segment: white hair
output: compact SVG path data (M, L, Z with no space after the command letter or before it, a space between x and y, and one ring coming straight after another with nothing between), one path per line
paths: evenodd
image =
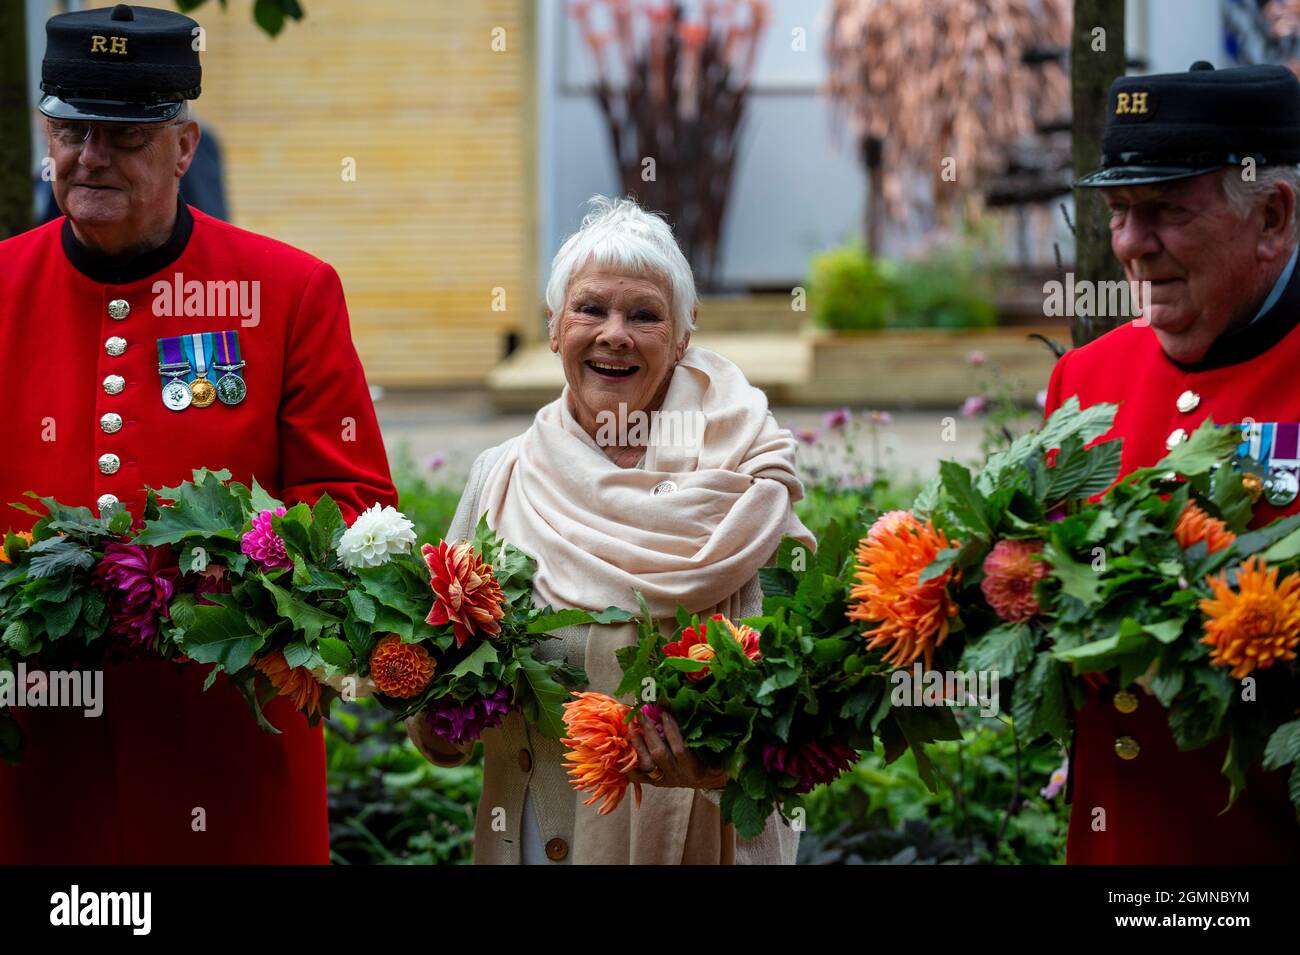
M1289 186L1298 203L1292 217L1290 232L1290 242L1292 246L1300 244L1300 165L1260 166L1255 172L1255 179L1248 181L1244 179L1240 171L1232 166L1224 170L1221 177L1222 189L1230 208L1240 217L1248 215L1256 202L1273 191L1278 182Z
M675 339L694 328L692 313L698 299L692 271L668 224L661 216L644 211L634 200L627 198L613 199L598 195L588 201L589 211L577 231L566 240L553 259L545 295L549 311L548 332L554 336L556 324L563 312L570 281L589 262L631 272L656 276L667 283L670 289L670 307Z

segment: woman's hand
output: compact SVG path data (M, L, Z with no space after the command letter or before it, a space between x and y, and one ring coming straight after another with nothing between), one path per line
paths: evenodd
M631 736L638 755L638 770L628 774L631 781L654 786L699 789L725 789L727 778L722 769L712 769L704 766L685 744L679 727L672 715L666 709L660 708L663 726L662 736L651 720L642 713L637 714L638 725Z
M441 760L447 761L459 759L466 755L466 751L459 748L432 732L428 722L420 712L404 720L408 734L419 752L431 762L436 764Z

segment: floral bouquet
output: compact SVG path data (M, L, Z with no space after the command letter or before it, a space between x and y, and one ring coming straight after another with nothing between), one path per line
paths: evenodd
M143 521L138 525L118 506L95 518L86 508L67 508L48 498L30 536L6 534L0 573L0 669L13 669L15 660L40 654L42 663L140 655L211 665L207 688L223 673L243 693L263 728L276 733L262 710L266 699L286 695L312 723L327 715L333 700L371 694L402 718L427 707L435 729L455 744L470 741L516 705L544 732L562 736L561 702L586 676L561 662L537 660L532 650L558 628L578 623L632 619L614 608L599 614L532 607L530 582L536 563L480 524L473 542L425 544L417 557L413 524L392 507L372 506L347 527L338 506L325 494L315 504L286 507L253 482L251 489L230 480L229 472L195 471L192 482L148 492ZM0 725L6 755L16 759L21 743L12 720Z
M889 512L874 521L860 541L848 617L865 625L863 636L894 667L993 672L1010 686L1010 711L1017 736L1027 741L1047 734L1068 744L1073 714L1086 700L1085 674L1107 674L1117 690L1116 706L1138 705L1135 689L1148 691L1166 708L1173 737L1182 750L1194 749L1227 737L1228 804L1240 794L1250 768L1291 769L1290 793L1300 810L1300 678L1295 663L1300 637L1300 516L1284 517L1259 530L1247 530L1265 479L1258 464L1245 457L1241 428L1205 423L1157 464L1118 480L1121 441L1093 443L1111 429L1116 406L1098 404L1082 411L1072 398L1043 425L989 458L978 474L948 461L907 512Z
M923 773L932 773L920 744L961 735L949 710L893 707L887 676L892 667L870 648L848 616L846 579L853 557L849 539L832 523L813 554L793 539L783 540L775 566L761 571L765 594L763 617L734 622L719 614L703 620L679 610L674 632L665 636L642 601L638 645L617 651L625 675L616 694L638 701L630 706L602 694L581 693L565 707L569 769L572 784L609 813L623 800L638 759L630 736L633 712L659 724L663 707L679 722L684 741L707 765L723 769L729 779L719 802L724 817L744 839L758 836L775 807L789 820L799 820L803 795L847 771L878 738L891 761L913 746Z

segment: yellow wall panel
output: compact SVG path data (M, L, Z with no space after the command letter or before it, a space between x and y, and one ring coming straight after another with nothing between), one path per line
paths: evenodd
M371 383L402 387L479 383L503 355L505 335L540 322L535 259L533 4L527 0L479 0L475 2L391 0L305 0L306 19L287 23L279 38L269 39L254 26L249 0L235 0L226 10L209 3L193 14L206 31L203 91L195 110L221 137L230 210L236 224L296 245L331 263L343 278L356 342ZM505 289L507 311L492 311L493 288ZM492 30L505 28L506 51L492 50ZM343 162L355 159L356 181L343 181Z

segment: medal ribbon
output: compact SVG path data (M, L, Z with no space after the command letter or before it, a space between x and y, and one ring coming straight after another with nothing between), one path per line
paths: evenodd
M241 361L237 330L225 330L214 333L214 364L227 366L237 364Z
M191 359L197 376L204 377L208 369L209 360L213 350L213 333L196 333L184 336L182 339L187 357Z
M181 367L187 364L188 358L178 337L162 338L157 341L160 369L160 373L165 380L171 380L186 377L186 370ZM174 373L163 372L162 367L169 367L177 369Z

